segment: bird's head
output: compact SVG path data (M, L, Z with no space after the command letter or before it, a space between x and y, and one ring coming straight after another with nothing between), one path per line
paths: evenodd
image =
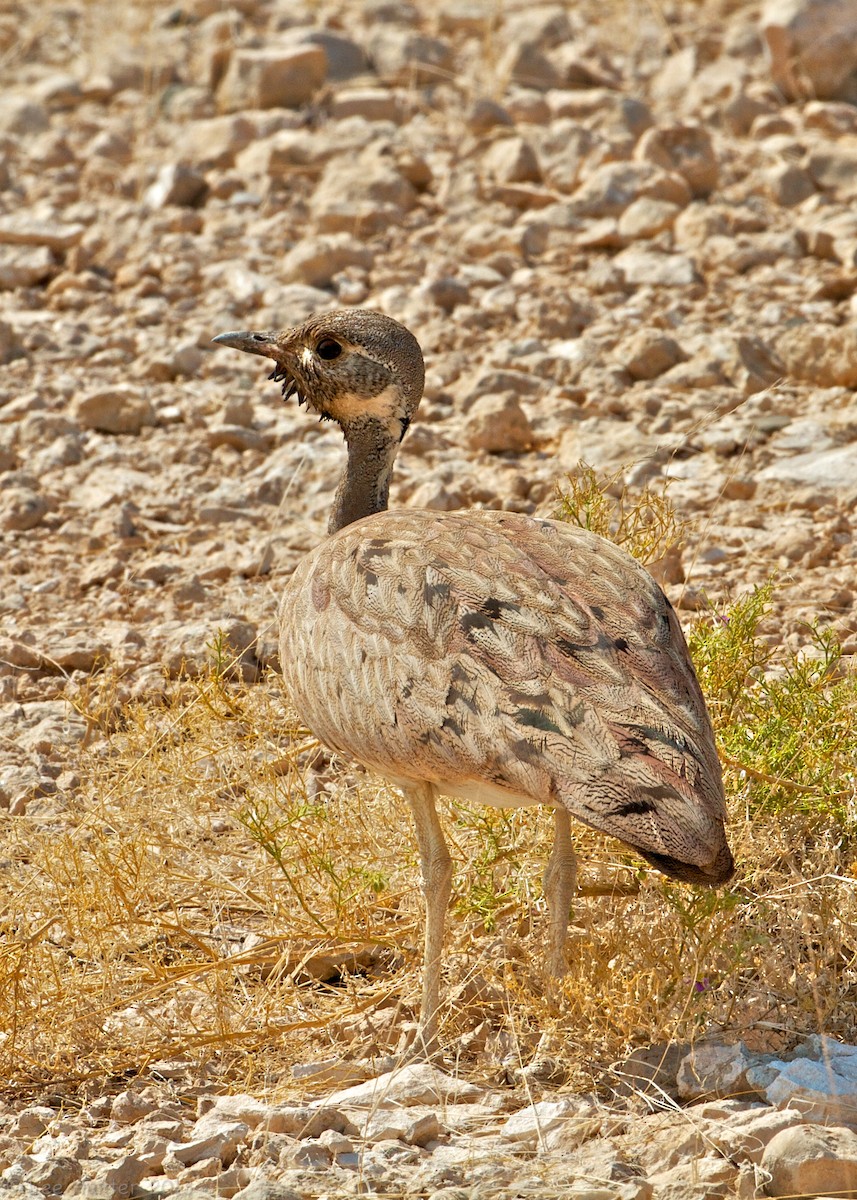
M424 384L424 363L418 341L403 325L379 312L367 309L341 309L313 316L300 326L279 332L244 331L223 333L212 340L216 343L273 359L276 364L270 378L281 383L285 399L296 395L299 403L305 402L323 418L337 421L346 435L369 422L380 422L394 441L401 441L421 398Z

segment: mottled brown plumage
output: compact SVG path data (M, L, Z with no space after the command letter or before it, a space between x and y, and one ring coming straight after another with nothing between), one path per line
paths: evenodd
M658 584L630 555L595 534L559 523L499 512L384 511L395 452L422 394L423 368L416 339L395 321L367 310L339 310L281 334L229 333L215 340L273 358L284 389L341 424L348 447L348 465L336 495L328 539L303 559L286 587L280 614L282 668L288 691L308 725L325 745L381 773L403 790L416 820L427 905L426 947L421 1030L428 1049L435 1043L443 924L451 883L451 864L435 810L435 796L446 795L499 805L549 804L555 811L556 836L544 883L551 913L551 969L561 971L575 871L567 814L621 839L673 878L714 886L728 880L734 866L724 833L725 803L711 726L677 618Z

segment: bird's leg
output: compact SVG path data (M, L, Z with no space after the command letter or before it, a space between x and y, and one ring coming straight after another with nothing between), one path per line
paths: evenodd
M436 1052L442 951L445 919L450 896L452 879L452 863L435 808L433 788L429 785L408 787L404 793L413 814L416 828L426 909L425 940L422 997L418 1038L422 1050L428 1057Z
M576 859L571 843L569 814L565 808L555 808L554 813L554 841L545 872L543 885L550 916L550 934L547 963L548 973L553 976L563 976L567 970L565 948L571 907L577 886L577 874Z

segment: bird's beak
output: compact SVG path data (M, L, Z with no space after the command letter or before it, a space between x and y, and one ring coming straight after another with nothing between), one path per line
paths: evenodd
M272 332L246 331L231 331L219 335L211 339L214 343L261 356L272 358L279 361L281 354L277 341L277 335Z

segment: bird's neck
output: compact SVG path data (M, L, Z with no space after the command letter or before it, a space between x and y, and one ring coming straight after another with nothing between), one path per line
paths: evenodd
M387 509L391 474L399 443L380 420L368 418L354 423L344 430L348 453L347 462L336 492L328 526L330 534L364 517Z

